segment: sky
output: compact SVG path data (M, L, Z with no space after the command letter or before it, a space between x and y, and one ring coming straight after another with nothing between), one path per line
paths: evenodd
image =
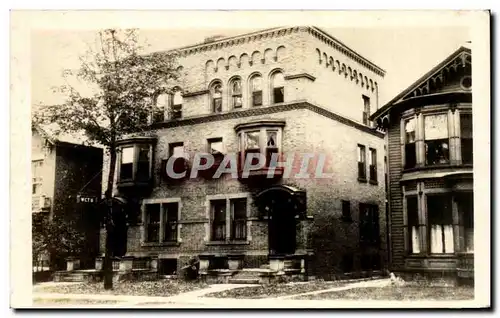
M461 46L471 39L467 28L458 26L429 26L372 27L344 28L340 27L330 28L321 28L372 62L386 70L386 75L383 81L379 84L380 97L380 107L436 65ZM79 67L78 56L86 50L88 44L94 40L97 30L75 30L53 29L51 30L36 30L31 33L31 74L32 104L54 104L61 103L63 99L53 92L53 87L64 84L60 73L67 68L74 69ZM207 37L214 35L232 36L261 29L237 28L176 28L177 29L140 29L140 39L148 44L148 51L161 51L202 42Z

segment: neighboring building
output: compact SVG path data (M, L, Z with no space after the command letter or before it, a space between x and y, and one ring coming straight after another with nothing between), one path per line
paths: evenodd
M390 230L392 257L392 270L410 275L436 277L473 279L474 247L473 172L471 51L467 48L461 47L370 117L387 130L388 140L388 150L390 217Z
M66 217L73 220L80 220L84 223L77 223L85 230L86 244L81 257L83 267L92 267L99 248L99 218L93 205L77 203L77 195L94 196L100 199L101 189L103 151L99 148L82 145L82 139L65 133L54 139L51 127L32 126L32 153L31 158L32 180L32 209L33 221L36 221L35 217L52 219L56 216ZM66 268L65 260L57 258L51 261L56 270ZM33 262L42 262L44 267L48 267L49 255L45 254Z
M385 74L383 70L330 35L315 27L290 27L271 29L233 37L212 39L200 44L178 49L180 69L183 75L175 92L169 96L160 96L157 103L164 106L164 112L153 117L152 130L146 134L126 137L120 141L117 166L115 195L126 209L137 214L138 223L129 223L125 256L133 259L133 268L149 268L165 275L175 274L193 258L200 259L200 274L212 275L233 274L242 268L262 268L281 269L284 265L305 275L327 278L361 275L384 269L387 259L385 224L384 157L384 134L375 130L369 118L378 108L379 85ZM165 163L169 157L190 157L183 162L192 167L194 154L206 151L222 158L221 154L236 154L241 161L250 153L261 153L268 158L274 153L282 154L283 158L299 158L302 153L315 154L315 163L322 154L326 156L325 173L332 173L329 178L296 178L301 163L295 160L292 176L288 179L279 168L275 179L264 178L271 165L269 159L264 168L251 172L248 179L223 174L221 178L212 178L210 171L195 179L173 180L165 175ZM308 171L314 173L315 168L312 164ZM183 164L175 166L183 171Z

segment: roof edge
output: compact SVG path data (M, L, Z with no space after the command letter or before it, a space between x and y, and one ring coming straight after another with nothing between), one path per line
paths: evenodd
M463 52L471 53L471 49L464 46L460 46L460 47L450 54L443 60L440 62L429 71L422 75L409 86L403 90L383 106L370 116L370 120L373 120L377 118L386 114L393 106L399 104L396 102L412 90L419 86L419 84L428 78L434 75L435 73L452 60L459 54Z

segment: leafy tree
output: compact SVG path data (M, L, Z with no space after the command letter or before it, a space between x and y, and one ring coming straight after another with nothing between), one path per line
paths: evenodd
M97 33L95 45L89 47L88 51L80 57L81 67L76 70L67 69L62 73L67 83L57 89L66 96L66 101L61 105L48 105L40 107L34 115L35 122L44 124L55 123L59 128L58 132L83 132L91 143L96 143L104 146L109 156L109 172L105 195L107 200L111 201L117 154L116 142L120 136L149 130L149 119L160 111L156 106L155 100L161 94L169 93L178 76L176 65L176 53L163 53L143 54L144 45L139 42L137 29L120 30L108 29ZM104 288L112 289L112 267L109 255L109 235L113 230L112 212L110 207L106 220L106 250L104 262Z
M32 247L33 259L37 260L42 254L47 253L51 254L50 260L51 262L50 267L55 269L55 262L59 259L64 259L69 256L79 254L82 250L84 242L84 236L81 231L78 231L77 220L72 220L58 216L54 216L53 220L49 220L48 215L41 213L33 215L32 230Z

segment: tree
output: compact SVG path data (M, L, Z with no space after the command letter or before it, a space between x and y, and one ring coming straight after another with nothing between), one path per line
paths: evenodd
M87 52L80 57L81 67L76 71L68 69L62 73L67 83L57 89L66 96L66 101L61 105L42 105L34 115L34 121L42 124L55 123L59 128L58 132L83 132L91 143L96 143L104 146L109 157L109 168L105 196L106 200L111 202L117 155L116 141L120 136L150 130L148 118L162 111L156 107L155 101L159 95L171 92L172 85L178 77L175 52L143 54L144 46L139 43L137 29L120 30L108 29L97 33L95 46L91 46ZM112 289L112 267L109 250L110 234L113 229L112 208L110 207L105 219L106 225L106 248L104 262L104 289ZM77 87L75 81L86 86Z
M42 213L33 214L32 231L32 254L34 260L38 260L41 255L45 253L49 253L51 257L50 260L51 261L50 268L55 268L55 259L63 259L71 255L75 255L80 253L83 247L84 240L84 236L78 229L77 224L78 220L74 220L59 216L54 216L53 220L49 220L48 216Z

